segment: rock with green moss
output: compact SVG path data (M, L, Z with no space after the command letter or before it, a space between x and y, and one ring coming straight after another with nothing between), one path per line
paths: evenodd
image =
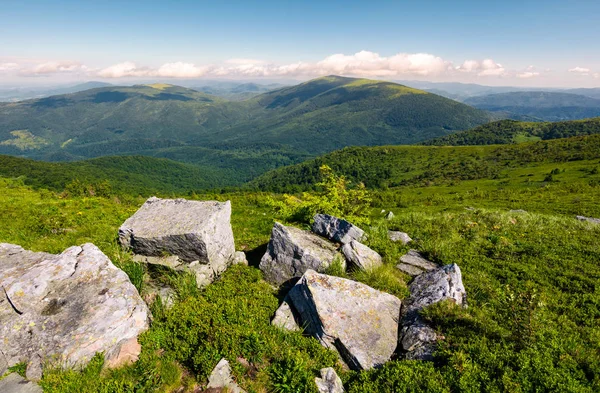
M146 262L166 265L181 270L191 271L196 277L198 286L208 285L235 260L235 250L233 234L230 221L231 213L231 202L203 201L194 201L182 199L162 199L153 197L148 199L138 211L123 223L119 230L119 240L122 246L143 257Z
M401 301L394 296L374 289L364 284L351 280L318 273L309 269L287 295L290 306L307 333L315 337L326 347L337 351L343 361L353 370L362 370L380 366L389 361L397 346Z
M293 227L275 223L273 227L270 240L266 252L262 258L259 267L268 282L275 285L280 285L294 278L299 278L309 269L323 272L336 260L344 261L343 257L339 254L334 244L310 232Z
M95 245L89 244L69 248L59 255L28 251L17 245L0 244L0 330L0 353L4 359L0 375L9 367L22 362L28 363L26 376L30 379L40 379L43 366L49 360L66 367L86 364L97 352L104 352L107 364L117 367L130 361L136 361L141 349L137 343L137 336L149 328L149 310L126 274L115 266Z

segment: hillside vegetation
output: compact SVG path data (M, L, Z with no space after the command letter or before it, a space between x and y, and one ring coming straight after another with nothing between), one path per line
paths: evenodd
M518 143L530 141L556 139L585 135L600 134L600 118L592 118L583 120L560 122L522 122L511 120L503 120L486 124L469 130L460 132L442 137L429 140L421 143L423 145L451 146L464 145L485 145Z

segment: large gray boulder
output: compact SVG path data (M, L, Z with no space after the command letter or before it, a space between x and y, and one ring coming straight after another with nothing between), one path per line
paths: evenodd
M320 370L321 378L315 378L315 382L317 386L319 393L342 393L345 391L341 380L333 368L329 367Z
M356 267L361 270L371 270L380 266L383 264L382 257L376 252L370 248L355 240L353 240L349 243L345 244L342 248L342 252L346 258L347 261Z
M402 333L401 343L407 359L416 359L427 360L432 358L436 342L440 339L434 331L420 317L419 312L428 306L444 300L448 300L466 308L466 291L464 287L460 268L455 264L451 264L424 273L416 277L409 286L410 296L404 300L402 311Z
M180 270L190 271L196 275L198 286L208 285L231 264L234 259L235 248L233 234L230 222L231 210L231 202L201 201L193 201L182 199L162 199L153 197L148 199L138 211L123 223L119 230L119 240L122 246L138 255L136 259L143 262L161 264Z
M333 244L309 232L293 227L285 226L279 223L275 223L272 230L271 238L266 251L259 264L260 269L264 274L265 280L275 285L280 285L291 279L300 277L309 269L323 272L337 259L344 264L344 259L337 251Z
M361 370L379 366L389 361L397 346L401 301L393 295L378 291L364 284L342 278L321 274L309 269L287 295L287 300L307 333L314 336L326 347L336 350L344 362L353 370Z
M15 373L12 373L0 380L0 393L44 393L41 387L35 383L27 380Z
M344 244L348 243L353 240L360 241L364 235L364 231L347 221L346 220L337 218L330 215L322 214L316 214L314 217L314 222L312 228L313 232L330 240Z
M6 368L21 362L28 362L27 378L40 379L42 366L47 361L66 367L85 364L96 352L104 352L107 365L116 367L128 362L137 360L140 348L136 337L149 327L149 310L125 273L113 265L109 259L93 244L71 247L58 255L28 251L17 245L0 244L0 338L0 366L0 375L4 373Z

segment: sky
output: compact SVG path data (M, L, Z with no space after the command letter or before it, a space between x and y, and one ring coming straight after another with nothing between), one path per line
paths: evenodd
M392 80L423 80L437 82L460 82L493 85L552 87L600 87L600 0L533 0L473 1L469 0L371 1L250 1L210 1L174 0L168 1L0 0L0 86L45 85L81 81L102 80L118 84L137 80L218 79L251 80L304 80L331 74Z

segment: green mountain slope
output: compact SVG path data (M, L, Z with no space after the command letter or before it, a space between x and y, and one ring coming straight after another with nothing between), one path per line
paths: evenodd
M262 191L293 192L312 188L319 180L319 167L327 164L337 173L345 176L354 183L362 182L369 188L382 188L402 186L423 186L481 179L501 179L512 176L525 176L520 182L528 181L527 173L538 174L537 181L541 181L560 163L586 162L579 172L570 171L570 176L584 177L589 173L598 173L598 160L600 156L600 135L587 136L525 143L513 145L467 146L402 146L352 147L333 152L303 163L278 169L267 173L250 182L248 186Z
M465 99L464 103L471 105L477 108L493 112L510 113L522 116L527 116L549 121L571 120L587 118L600 116L600 100L586 96L567 93L539 91L531 91L529 92L513 92L472 97Z
M351 145L367 145L413 143L465 129L490 121L486 113L442 97L388 82L336 77L326 77L263 94L242 102L233 102L190 89L163 84L99 88L71 94L21 102L0 104L0 154L18 155L40 159L72 159L118 154L156 155L159 149L187 146L220 148L233 145L244 146L266 143L279 143L297 152L315 155Z
M594 118L581 120L561 122L522 122L511 120L505 120L494 122L479 126L473 129L437 138L420 143L423 145L435 145L439 146L450 145L484 145L517 143L536 140L544 140L564 138L583 135L600 134L600 118Z

